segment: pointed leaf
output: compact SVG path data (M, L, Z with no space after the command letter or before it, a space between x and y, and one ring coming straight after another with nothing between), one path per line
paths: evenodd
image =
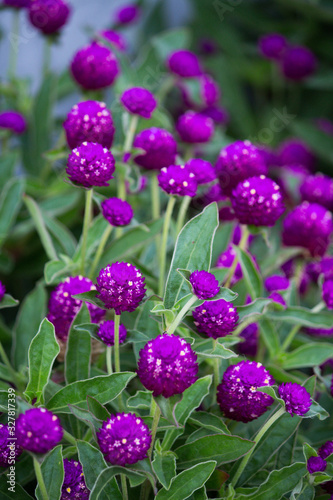
M90 320L90 313L85 303L83 303L72 324L70 330L67 343L65 362L65 375L66 383L69 384L81 380L89 379L90 373L91 338L88 332L76 330L74 327L83 323L88 323Z
M185 425L188 418L193 411L194 410L199 407L201 403L207 394L209 394L209 390L212 382L212 375L208 375L198 380L187 389L183 393L181 401L176 405L175 410L175 415L177 422L181 425Z
M41 470L45 485L47 491L50 499L55 500L59 500L61 496L61 490L64 478L64 470L62 452L62 446L60 445L54 448L45 458L41 466ZM36 496L38 500L44 500L40 490L39 486L37 486L36 491Z
M246 252L240 248L236 246L234 246L235 251L242 269L244 279L249 293L253 299L261 297L263 293L263 288L262 279L256 267L252 257Z

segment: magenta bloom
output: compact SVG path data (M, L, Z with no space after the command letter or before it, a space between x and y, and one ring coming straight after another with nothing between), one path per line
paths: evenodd
M282 143L279 151L278 162L283 166L301 165L308 170L312 170L314 165L315 158L314 158L313 154L308 147L304 142L298 139L288 139Z
M194 177L198 185L199 184L205 184L213 181L216 177L215 169L213 167L210 162L197 158L192 158L186 162L185 166L190 172L194 174Z
M205 74L200 77L200 87L201 87L200 91L202 100L205 106L208 107L215 106L218 102L221 96L220 88L216 81L209 75Z
M98 336L105 344L109 346L113 346L114 344L114 328L115 324L113 320L109 320L101 323L99 329L97 333ZM126 339L127 331L124 325L120 324L119 327L119 344L123 343Z
M167 167L175 162L177 150L177 143L171 134L166 130L153 127L142 131L135 137L133 144L134 148L139 148L144 150L144 153L136 156L133 160L139 165L150 170L160 170L165 167Z
M223 299L219 299L215 301L205 302L201 305L195 308L192 313L194 319L194 323L196 326L198 331L206 335L215 339L228 335L236 328L239 317L235 306L229 302Z
M110 86L119 74L119 69L117 59L110 49L98 42L95 41L84 47L77 52L74 57L71 64L71 71L76 82L84 88L90 90L98 90Z
M116 12L115 17L115 22L118 24L123 25L127 25L132 23L137 20L140 14L140 10L138 6L134 5L128 5L126 6L121 8Z
M229 121L229 115L228 111L224 108L220 106L214 105L215 106L211 106L207 107L200 111L203 115L211 118L215 123L215 124L222 125L226 125Z
M25 8L29 7L31 0L2 0L3 5L19 9L20 8Z
M90 491L88 489L86 485L82 466L80 462L76 460L72 459L64 459L63 463L64 467L64 479L62 487L62 492L60 500L72 500L76 499L85 500L89 500Z
M140 87L133 87L123 92L120 98L121 102L128 112L135 114L147 119L151 118L151 116L157 105L157 101L151 92L144 88Z
M312 336L319 337L326 337L333 336L333 327L331 328L326 329L324 328L308 328L306 329L306 333Z
M3 283L0 280L0 303L4 297L5 293L6 293L6 289Z
M296 383L289 382L280 385L278 391L280 398L284 400L285 404L286 411L292 416L297 415L302 416L306 414L309 410L311 405L311 397L307 390L302 386Z
M317 175L309 176L311 175L305 177L303 182L300 187L300 193L303 200L308 201L312 203L318 203L326 208L331 211L333 210L333 179L329 177L322 174L315 174Z
M221 150L220 155L216 164L216 171L219 182L224 194L231 195L233 189L242 181L250 177L264 175L267 173L267 167L260 150L249 141L237 141Z
M129 225L134 215L133 210L131 206L127 201L116 198L110 198L105 200L101 203L102 213L104 218L114 227Z
M26 122L24 117L20 113L13 111L5 111L0 113L0 129L7 129L17 134L23 134L26 129Z
M204 300L215 297L218 293L220 289L219 283L213 274L203 270L199 271L195 271L190 275L189 280L191 284L193 289L193 293L200 299Z
M68 4L62 0L32 0L29 6L29 18L32 25L34 26L44 34L47 35L55 33L66 23L70 13L70 8Z
M319 456L320 457L312 456L307 461L307 469L310 474L312 474L316 472L322 472L326 470L327 464L325 460Z
M237 344L237 350L240 355L248 357L255 357L257 353L258 349L258 345L259 331L258 325L255 323L251 323L240 333L240 337L244 339L244 342Z
M158 176L158 183L161 188L167 193L171 195L186 196L194 197L196 193L197 189L197 183L194 174L190 172L186 166L182 165L171 165L166 168L162 168Z
M318 453L321 458L324 459L328 458L333 452L333 441L327 441L318 449Z
M16 430L13 428L9 428L8 425L0 424L0 467L5 467L6 469L10 465L14 465L18 457L22 454L23 449L18 445L16 440L17 436Z
M185 114L181 115L176 124L176 129L181 138L183 142L190 143L204 143L208 142L212 137L214 133L214 125L212 120L208 117L196 112L192 111L187 111Z
M331 234L333 230L332 214L322 206L314 203L304 202L292 210L287 216L284 221L282 237L284 245L289 246L300 246L308 249L312 256L321 256L325 254L329 244Z
M116 262L101 269L97 281L98 298L103 301L107 309L113 308L118 315L125 311L131 312L136 309L144 297L146 291L144 278L139 270L132 264L124 262Z
M115 169L115 159L108 149L103 147L101 144L84 142L72 151L68 158L66 171L70 180L74 183L82 186L88 188L95 186L108 186L108 182L114 177L112 175Z
M233 263L236 256L236 252L232 246L229 246L225 251L220 254L216 263L216 267L229 268L231 268ZM239 263L237 263L234 274L231 281L231 286L232 286L243 277L243 275L241 267Z
M151 434L148 427L141 418L132 413L119 413L115 415L111 415L107 421L104 421L102 426L97 432L97 438L99 446L106 460L113 465L125 466L127 464L133 464L146 458L151 444Z
M246 423L251 421L261 416L273 402L273 399L267 394L255 391L257 387L270 386L274 384L274 380L266 368L260 363L252 361L242 361L234 365L229 366L223 375L222 381L217 390L217 401L224 415L228 418Z
M198 369L197 356L191 348L190 344L184 339L174 335L163 334L148 342L140 352L138 363L138 377L145 388L153 392L154 396L162 395L163 397L168 398L176 394L181 394L197 380Z
M61 440L63 436L63 430L61 426L59 418L51 412L43 408L33 408L28 410L24 413L20 414L16 421L17 442L22 448L35 453L46 453L57 445Z
M277 33L271 33L264 36L259 39L259 49L261 53L264 57L268 59L279 60L287 47L287 42L285 38L281 35Z
M181 77L185 78L196 77L202 75L202 70L199 61L197 57L193 52L186 50L181 50L173 52L168 58L167 63L168 68L171 72Z
M271 292L281 290L285 290L289 288L290 284L290 283L289 279L283 276L277 275L273 275L268 277L265 279L265 286L268 292Z
M103 38L109 43L116 49L122 52L126 51L127 47L127 43L123 35L113 30L104 30L100 32L99 31L98 35Z
M285 77L291 80L300 81L312 75L316 69L317 63L316 57L314 55L308 48L300 46L294 46L288 48L284 51L281 63L281 68L283 73Z
M87 100L74 105L68 114L63 126L65 130L68 144L71 150L85 142L90 142L97 143L108 149L112 146L115 129L111 113L107 108L105 103L101 102Z
M327 279L323 282L322 291L322 296L325 303L328 309L333 309L333 279L331 278L332 279Z

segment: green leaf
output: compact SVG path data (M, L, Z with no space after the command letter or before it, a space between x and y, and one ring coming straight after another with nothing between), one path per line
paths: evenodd
M177 421L180 425L185 425L188 418L195 409L199 407L205 396L209 394L209 390L212 382L212 375L208 375L199 379L187 389L183 393L181 401L176 405L175 410L175 417Z
M318 417L320 421L321 420L324 420L330 416L328 412L318 403L316 401L312 401L311 407L310 408L308 412L304 415L303 414L303 418L311 418Z
M331 137L326 134L319 129L316 124L314 124L312 120L310 121L293 120L291 127L293 131L297 136L306 141L310 148L316 153L324 160L328 161L332 164L333 163L332 142Z
M203 486L203 487L197 490L189 497L188 496L188 500L208 500L208 499L205 486Z
M69 263L64 261L58 260L53 260L46 263L44 269L44 278L47 285L59 283L63 278L67 277L72 274L74 269L76 269L76 265L73 263Z
M280 350L280 345L279 336L274 324L274 323L264 316L259 319L259 326L260 334L265 345L269 353L270 358L274 358Z
M85 303L84 302L72 323L68 337L65 361L65 375L66 383L69 384L81 380L89 379L90 373L91 340L91 338L88 332L76 330L74 327L83 323L88 323L90 320L90 313Z
M262 279L256 267L252 257L246 252L240 248L234 245L234 248L242 270L244 279L249 293L251 298L255 299L261 297L263 293L263 288Z
M0 184L1 188L4 186L8 179L10 179L14 177L14 170L19 157L18 151L11 151L7 153L5 155L3 151L0 160Z
M142 391L137 391L137 393L133 396L132 396L127 400L127 404L128 408L149 409L151 408L152 396L152 392Z
M215 432L219 432L223 434L230 434L229 430L221 418L211 413L200 411L193 412L188 421L192 424L209 429Z
M326 343L316 343L312 342L298 348L293 351L289 353L284 354L280 356L280 364L283 369L290 369L310 367L320 365L333 356L333 345Z
M26 195L24 197L24 201L35 224L38 233L45 251L49 259L53 260L57 260L57 253L55 249L53 244L52 239L46 227L41 210L37 204L33 199Z
M152 465L154 471L159 481L166 490L168 490L170 486L172 480L176 474L176 456L173 452L169 451L164 452L158 451L156 445L156 449L154 453L154 459Z
M142 474L124 467L116 466L111 466L106 469L100 473L91 491L90 495L89 500L100 500L103 494L105 494L110 484L114 484L115 479L114 478L115 475L122 474L126 475L130 480L133 487L140 484L145 480L145 476ZM114 493L113 496L106 497L109 499L122 500L123 498L121 494Z
M332 327L333 316L332 312L314 312L309 309L302 307L294 306L282 310L278 310L270 311L267 314L270 318L276 321L284 321L288 323L300 325L312 328L325 328L327 329Z
M64 478L64 470L62 452L62 446L60 445L54 448L45 458L41 466L41 470L45 485L47 491L50 499L55 500L59 500L61 496L61 490ZM43 500L43 498L39 486L37 486L36 491L36 496L38 500Z
M164 62L167 58L173 51L188 48L190 43L190 33L188 29L183 27L166 31L155 36L151 40L151 44L155 49L159 57Z
M79 420L83 422L90 427L91 430L94 436L95 431L100 428L100 421L95 418L89 410L82 409L72 405L69 405L69 408L72 414Z
M311 447L308 443L304 443L303 446L303 451L304 457L306 461L311 457L313 456L316 457L318 456L318 454L315 449Z
M314 486L310 485L307 481L303 482L303 477L291 492L290 500L313 500L315 497L315 491Z
M231 350L227 348L216 339L201 339L199 340L195 340L192 345L192 349L200 356L207 358L213 358L228 359L239 356Z
M4 242L15 220L22 203L22 197L24 190L25 183L23 178L11 178L5 185L2 191L0 198L0 246Z
M54 325L45 318L42 322L36 335L33 339L30 345L28 354L29 362L29 381L24 394L30 402L35 398L37 398L37 403L44 403L44 389L49 380L55 358L59 355L60 348L55 336Z
M99 420L103 421L107 420L110 416L110 414L107 409L94 398L88 395L87 398L87 402L89 411Z
M8 478L5 473L0 476L0 495L2 500L34 500L23 488L20 484L14 482L15 485L13 486L7 483Z
M12 307L16 307L19 303L19 301L15 299L10 295L6 293L0 303L0 309L8 308Z
M250 304L243 306L238 306L237 309L238 314L241 321L247 320L248 319L252 317L252 318L256 318L261 315L265 313L265 309L268 305L272 303L272 299L266 299L260 298L262 299L257 299L250 303Z

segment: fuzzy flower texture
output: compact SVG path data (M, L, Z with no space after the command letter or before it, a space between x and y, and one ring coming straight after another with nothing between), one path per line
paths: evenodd
M14 463L22 453L22 449L18 445L16 441L17 436L12 427L10 429L8 425L0 424L0 467L7 467L11 464L12 466Z
M168 167L162 168L158 176L158 184L166 193L170 195L187 196L194 197L196 193L197 189L197 183L195 179L195 175L184 165L171 165Z
M212 298L217 295L220 289L218 281L213 274L203 270L201 271L195 271L190 275L189 280L192 286L193 292L198 298L204 300Z
M174 163L177 151L177 143L171 134L166 130L154 127L141 131L135 138L132 146L143 150L143 153L136 156L134 160L138 165L149 170L160 170Z
M81 463L75 460L64 459L64 481L62 487L62 492L60 500L75 500L73 499L88 500L90 493L86 485L85 480L83 473L83 469Z
M45 35L50 35L59 31L59 30L66 22L70 14L70 8L68 4L62 0L32 0L29 5L29 19L32 24Z
M301 416L306 414L310 408L311 404L311 397L307 390L302 386L296 383L289 382L280 385L278 390L280 398L284 400L285 404L286 411L292 416L296 415Z
M239 317L235 306L229 302L223 299L219 299L215 301L205 302L201 305L195 308L193 312L194 323L200 333L204 333L209 337L216 339L220 337L223 337L231 333L237 325Z
M133 210L130 204L125 200L118 198L110 198L105 200L101 204L102 212L103 216L111 225L116 227L120 226L124 226L128 225L131 221L134 215Z
M101 323L97 332L97 336L108 346L113 346L115 341L114 334L115 324L113 320L108 320ZM119 327L119 344L121 344L126 340L127 331L124 325L120 324Z
M112 179L115 168L115 160L112 154L105 148L101 144L85 142L73 150L68 159L66 171L70 180L74 183L82 186L88 188L95 186L108 186L108 182Z
M26 122L24 117L20 113L13 111L5 111L0 113L0 129L6 129L16 134L23 134L26 129Z
M51 412L43 408L33 408L28 410L24 413L20 414L16 421L17 442L22 448L35 453L46 453L57 445L61 440L63 436L63 430L61 426L59 418Z
M144 88L138 87L133 87L123 92L120 98L121 102L127 111L133 114L149 119L151 116L157 105L157 101L151 92Z

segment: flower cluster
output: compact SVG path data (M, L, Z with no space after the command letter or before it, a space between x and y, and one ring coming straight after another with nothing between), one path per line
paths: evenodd
M72 499L89 500L90 492L86 485L82 467L81 463L73 459L70 460L66 458L63 462L64 468L64 482L63 480L61 499L59 500L74 500Z
M110 346L114 346L114 334L115 324L113 320L102 321L97 332L97 336L107 345ZM119 344L123 343L126 339L127 331L124 325L120 324L119 327Z
M195 175L184 165L169 165L171 166L162 168L158 176L158 182L160 187L167 193L171 195L185 196L189 196L191 197L195 196L197 189L197 183L195 179Z
M101 203L102 213L104 218L113 226L124 226L129 225L134 215L133 210L130 204L126 201L119 198L110 198L105 200Z
M16 421L17 444L24 449L39 454L46 453L57 445L61 440L63 436L63 430L58 417L48 410L44 408L32 408L23 413L20 414Z
M74 183L82 186L88 188L95 186L107 186L109 181L114 177L112 175L115 169L115 161L113 156L108 150L100 144L94 143L84 142L79 146L74 148L68 159L66 171L70 180Z
M203 333L210 337L215 338L223 337L231 333L236 327L239 319L236 308L229 302L223 299L219 299L215 301L205 302L201 305L195 308L193 312L194 323L200 333Z

